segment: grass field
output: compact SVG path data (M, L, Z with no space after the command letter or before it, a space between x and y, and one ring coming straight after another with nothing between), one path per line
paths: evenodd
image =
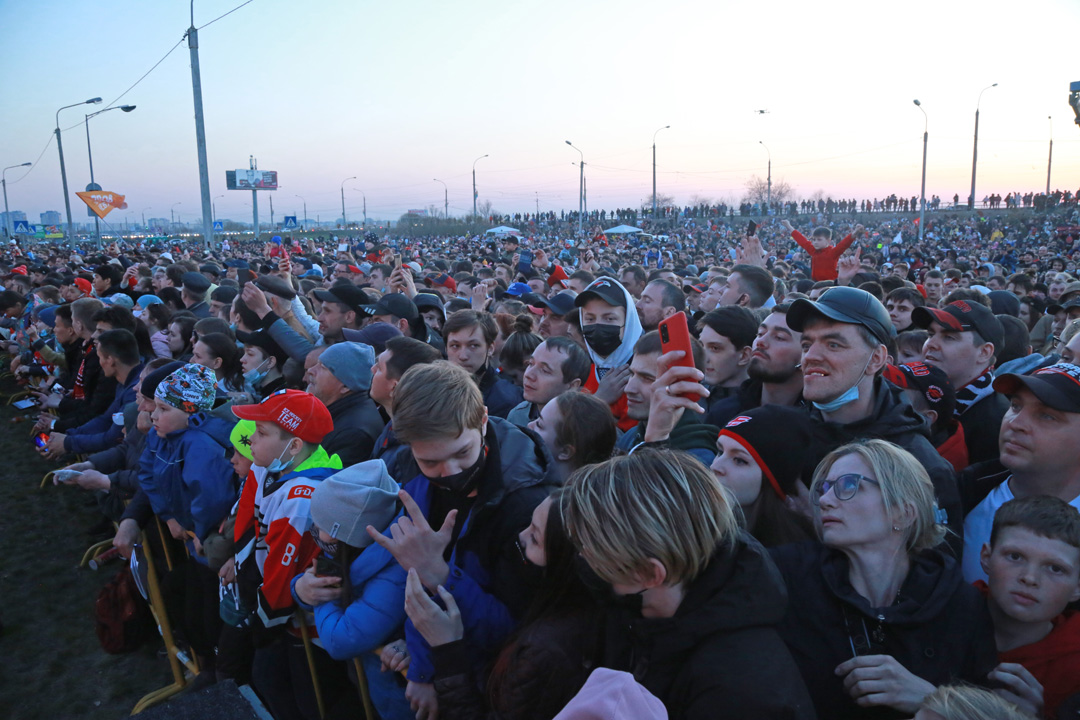
M37 488L44 474L55 466L38 457L29 438L30 424L11 422L22 413L5 404L0 406L0 594L0 617L5 627L0 643L3 672L0 676L0 716L12 720L75 718L115 720L127 715L142 695L172 682L167 660L157 652L163 645L157 637L132 654L110 655L101 650L94 630L93 607L98 590L119 570L118 562L96 571L76 567L91 541L84 531L101 517L94 508L85 506L87 492L68 487ZM7 382L0 385L0 399L16 389Z

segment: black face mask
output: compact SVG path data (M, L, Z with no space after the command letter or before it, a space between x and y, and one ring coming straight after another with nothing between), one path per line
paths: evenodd
M575 567L580 579L593 599L600 605L616 610L623 611L634 618L642 616L644 589L636 593L624 595L619 595L614 592L613 586L600 578L579 554L575 559Z
M466 496L475 490L483 476L488 452L486 441L482 447L476 462L468 468L452 475L435 478L426 476L429 482L439 489Z
M582 335L590 347L601 357L609 357L621 344L621 334L622 326L596 323L582 326Z

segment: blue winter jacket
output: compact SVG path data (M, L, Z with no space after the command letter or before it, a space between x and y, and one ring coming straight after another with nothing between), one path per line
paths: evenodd
M141 364L130 371L124 384L117 383L114 399L106 411L83 424L68 431L64 443L64 450L78 455L103 451L116 445L122 440L122 425L118 425L113 422L113 414L122 413L126 405L137 400L136 391L143 366Z
M139 484L149 500L153 511L163 520L176 519L184 529L193 530L200 541L204 540L228 514L236 499L233 468L225 454L226 448L231 447L229 436L232 424L200 412L189 416L188 427L161 438L153 427L148 433L146 447L140 459Z
M319 638L325 650L336 660L347 660L372 651L390 639L391 634L402 626L406 616L404 605L406 573L387 550L374 543L365 548L350 565L349 578L353 593L353 601L344 609L336 602L328 602L313 608L303 603L296 594L295 585L300 576L292 578L293 596L299 606L314 613Z

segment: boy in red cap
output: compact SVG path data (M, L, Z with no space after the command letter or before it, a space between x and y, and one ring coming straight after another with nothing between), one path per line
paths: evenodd
M266 642L272 638L259 638L260 630L286 627L294 609L290 581L308 567L320 550L311 528L310 501L316 484L343 468L339 457L329 456L319 443L334 427L327 407L310 393L283 388L257 404L232 407L233 413L239 418L254 421L256 428L249 441L253 464L247 476L236 511L235 534L236 547L235 570L241 605L252 611L251 626L258 639L252 678L262 697L268 701L275 717L294 717L295 708L282 708L281 703L294 703L306 693L293 693L294 677L290 677L287 657L304 651L296 627L280 642Z

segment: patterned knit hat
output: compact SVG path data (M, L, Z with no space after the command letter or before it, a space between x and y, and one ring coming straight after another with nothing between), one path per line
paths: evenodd
M216 377L211 370L203 366L189 363L166 377L157 387L154 397L169 405L190 414L208 411L213 407L216 394Z

